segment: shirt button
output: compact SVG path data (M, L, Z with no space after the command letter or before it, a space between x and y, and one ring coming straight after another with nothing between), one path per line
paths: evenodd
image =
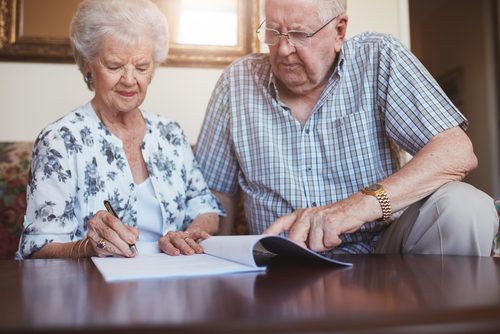
M311 167L307 167L306 171L309 172L311 172L312 168Z
M311 132L310 131L309 129L306 129L305 132L307 135Z
M316 202L312 202L311 206L314 207L318 206L317 205L317 203Z

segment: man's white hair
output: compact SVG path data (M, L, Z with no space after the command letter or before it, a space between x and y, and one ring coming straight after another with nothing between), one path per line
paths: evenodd
M332 18L347 11L347 0L316 0L319 4L318 17L322 22L326 22Z
M312 4L315 1L316 1L318 5L318 10L317 15L321 22L325 23L332 18L347 11L347 0L310 0Z

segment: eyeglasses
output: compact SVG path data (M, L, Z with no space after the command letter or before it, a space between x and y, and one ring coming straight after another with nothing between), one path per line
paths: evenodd
M260 24L257 30L258 37L260 41L270 46L276 45L281 37L285 37L290 45L296 48L301 48L310 46L310 38L312 37L336 19L338 15L331 19L313 33L309 33L302 31L291 30L286 33L282 33L275 29L267 28L263 27L265 20Z

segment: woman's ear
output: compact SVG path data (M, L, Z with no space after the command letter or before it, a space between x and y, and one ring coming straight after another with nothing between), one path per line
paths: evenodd
M90 65L88 63L84 63L82 67L83 72L85 73L89 71L90 69Z
M93 89L93 78L90 65L86 63L83 67L83 74L84 80L87 85L88 89L92 91Z

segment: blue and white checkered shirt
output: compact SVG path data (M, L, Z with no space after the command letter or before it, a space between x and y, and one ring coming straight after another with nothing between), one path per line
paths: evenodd
M443 131L459 125L466 129L467 122L423 66L403 45L388 35L365 33L345 42L336 66L308 121L303 125L291 115L290 109L279 100L268 56L264 54L249 55L235 62L224 71L215 88L207 109L207 114L196 147L196 155L209 187L219 192L234 193L240 185L243 192L246 215L251 233L260 234L278 217L292 213L296 209L324 205L344 199L365 186L384 179L397 170L397 157L391 153L390 139L411 154L415 154L434 136ZM377 221L365 224L359 231L341 236L343 243L337 248L336 252L371 253L386 224Z

